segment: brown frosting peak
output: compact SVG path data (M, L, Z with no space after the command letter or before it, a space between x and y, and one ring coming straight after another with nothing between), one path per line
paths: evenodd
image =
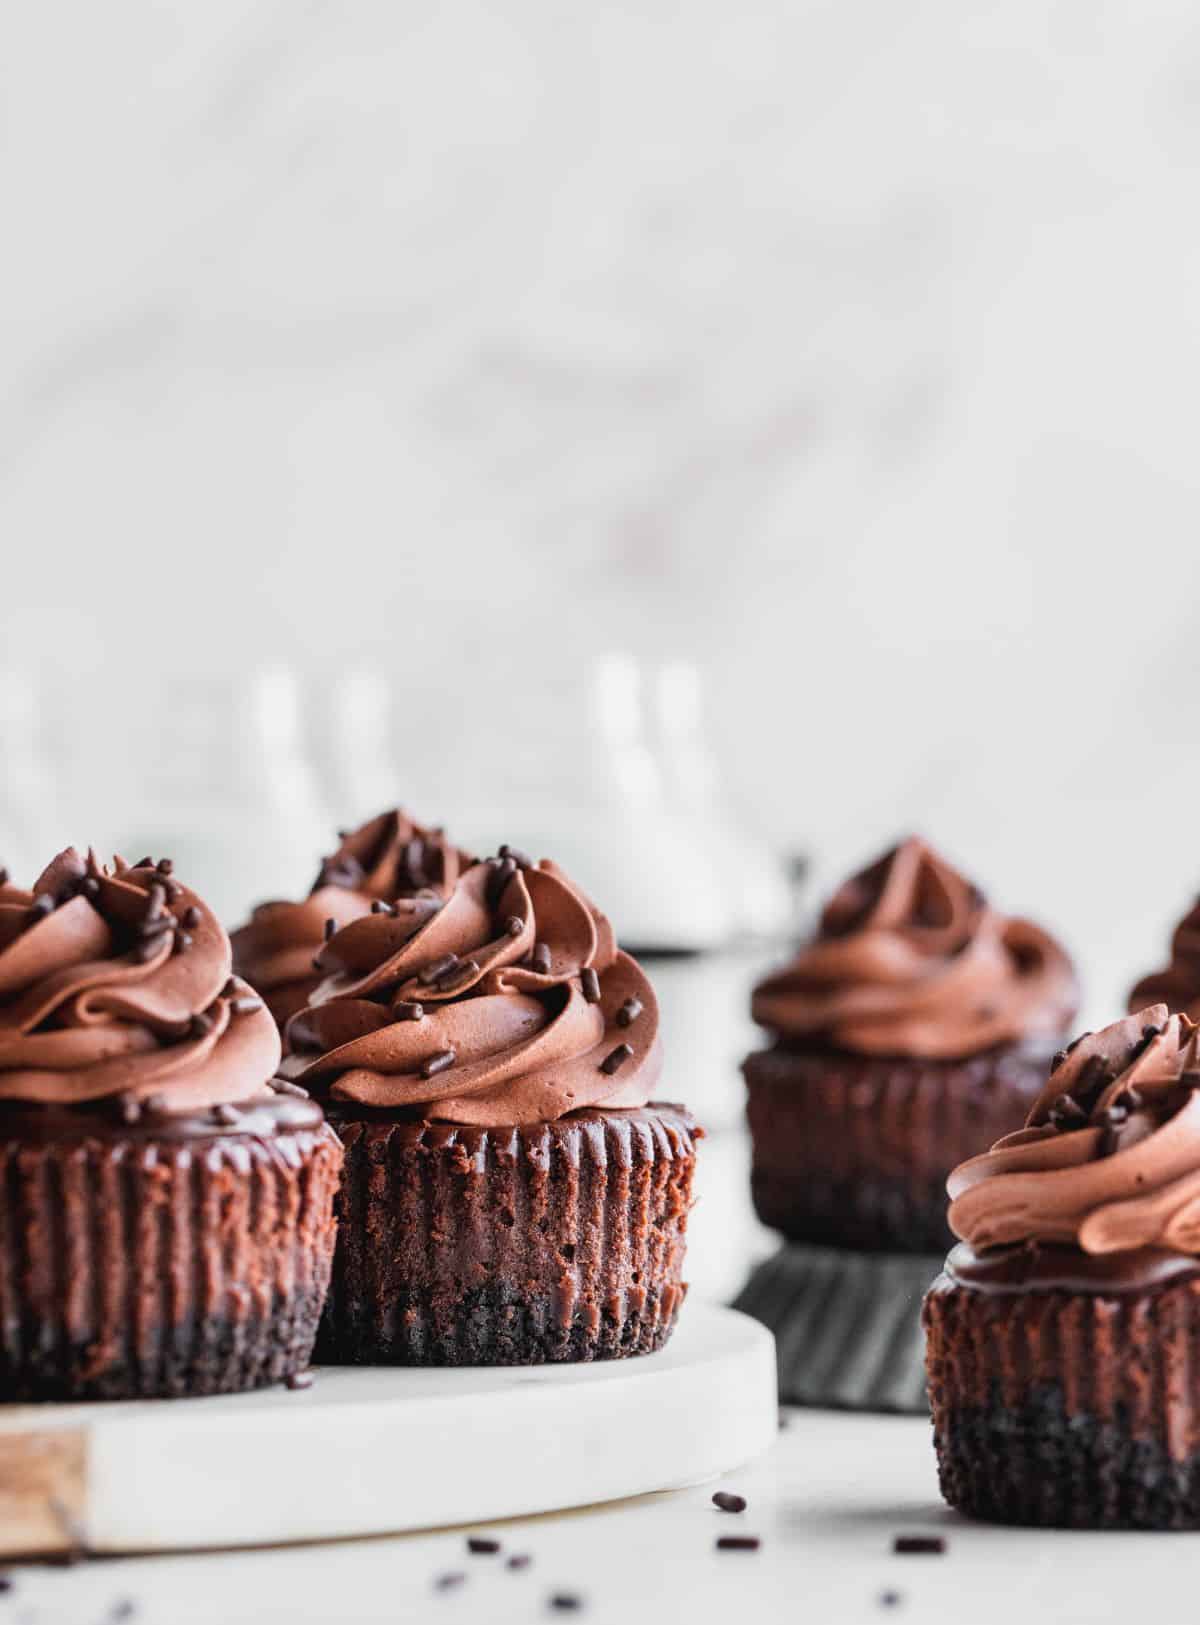
M313 956L325 937L327 920L340 928L369 913L374 902L389 902L426 891L438 898L447 897L473 858L447 841L443 831L418 824L399 808L378 815L353 831L341 832L339 848L323 861L308 897L303 902L272 901L256 906L248 923L231 934L236 971L262 993L281 1028L295 1011L302 1008L321 978L314 973Z
M1172 936L1170 961L1166 967L1143 978L1132 990L1129 1001L1130 1011L1136 1011L1151 1003L1164 1002L1170 1009L1184 1012L1194 1019L1200 1018L1200 898L1178 924Z
M753 993L753 1019L785 1038L811 1039L863 1054L963 1059L1003 1043L1061 1035L1076 1012L1078 991L1071 963L1056 941L1030 921L1003 916L988 905L984 895L922 841L910 837L845 883L826 906L815 937L790 964L767 978Z
M116 1097L131 1120L147 1105L155 1114L194 1113L218 1105L266 1099L279 1056L279 1039L269 1014L249 987L232 976L230 939L201 899L174 878L168 861L130 866L117 857L111 870L69 848L45 869L30 893L7 884L0 888L0 1102L76 1108Z
M1085 1037L1060 1054L1025 1128L957 1168L948 1181L950 1228L976 1251L1017 1243L1069 1244L1092 1256L1151 1248L1200 1255L1200 1065L1200 1040L1196 1024L1159 1003Z
M446 899L402 898L385 911L361 917L335 932L317 956L326 977L287 1026L284 1076L343 1100L392 1109L409 1108L432 1120L507 1127L554 1120L583 1107L639 1107L647 1104L662 1067L656 998L637 962L617 948L610 923L552 862L532 862L502 847L501 856L466 870Z

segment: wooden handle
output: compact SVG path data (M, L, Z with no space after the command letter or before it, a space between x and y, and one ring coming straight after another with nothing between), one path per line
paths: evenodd
M11 1557L50 1554L86 1548L86 1430L80 1427L26 1432L0 1432L0 1556Z

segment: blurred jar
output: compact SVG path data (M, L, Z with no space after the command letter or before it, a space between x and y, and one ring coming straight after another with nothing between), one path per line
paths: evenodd
M332 835L315 791L313 770L301 728L300 687L294 671L272 666L241 676L171 677L140 692L137 707L129 707L131 748L112 764L113 782L107 785L109 843L132 862L143 855L172 857L180 877L207 899L221 918L236 925L255 902L274 897L293 897L305 893ZM92 771L103 774L103 760Z
M19 884L30 885L49 860L72 838L62 825L64 812L52 759L44 688L31 672L0 668L0 761L4 766L0 779L0 862Z

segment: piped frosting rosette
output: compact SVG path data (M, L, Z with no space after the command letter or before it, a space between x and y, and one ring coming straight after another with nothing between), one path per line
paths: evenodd
M131 1122L146 1108L165 1114L185 1114L267 1098L281 1050L275 1024L252 989L232 975L231 947L225 931L201 899L173 876L168 860L130 865L117 858L111 870L69 848L52 861L29 892L9 884L0 887L0 1103L85 1108L113 1101Z
M757 986L751 1007L755 1021L785 1038L821 1041L864 1055L903 1055L934 1059L959 1059L1023 1039L1058 1037L1076 1012L1078 991L1070 959L1052 937L1030 921L1006 916L989 907L982 893L921 841L909 838L843 885L824 909L816 936L792 962Z
M1159 1003L1085 1037L1061 1055L1024 1128L959 1167L949 1179L951 1229L977 1253L1018 1243L1064 1244L1096 1257L1149 1249L1200 1255L1200 1042L1196 1024Z
M444 901L431 895L404 899L337 929L317 955L324 977L305 1008L288 1022L283 1075L319 1094L369 1107L406 1110L434 1120L505 1127L554 1120L583 1107L630 1108L647 1104L661 1071L657 1001L639 964L617 947L611 925L556 865L502 847L500 856L465 871Z
M1194 1019L1200 1018L1200 900L1176 925L1171 940L1170 960L1164 968L1145 977L1134 987L1130 995L1129 1008L1135 1011L1150 1003L1163 1002L1171 1009L1185 1012Z
M304 1003L321 978L314 970L314 955L331 928L337 929L371 912L372 906L423 893L445 899L474 858L448 841L443 831L416 823L400 808L379 815L352 831L342 832L337 850L324 860L308 897L300 901L271 901L256 906L248 923L231 934L237 970L261 992L281 1026Z

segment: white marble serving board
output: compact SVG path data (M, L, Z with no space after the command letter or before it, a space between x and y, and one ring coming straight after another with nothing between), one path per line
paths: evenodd
M693 1303L665 1351L643 1358L578 1365L447 1370L331 1367L318 1369L312 1388L190 1400L0 1407L0 1556L49 1553L77 1546L100 1554L273 1544L387 1533L540 1513L696 1483L752 1459L774 1440L777 1414L773 1341L757 1323L731 1310Z

